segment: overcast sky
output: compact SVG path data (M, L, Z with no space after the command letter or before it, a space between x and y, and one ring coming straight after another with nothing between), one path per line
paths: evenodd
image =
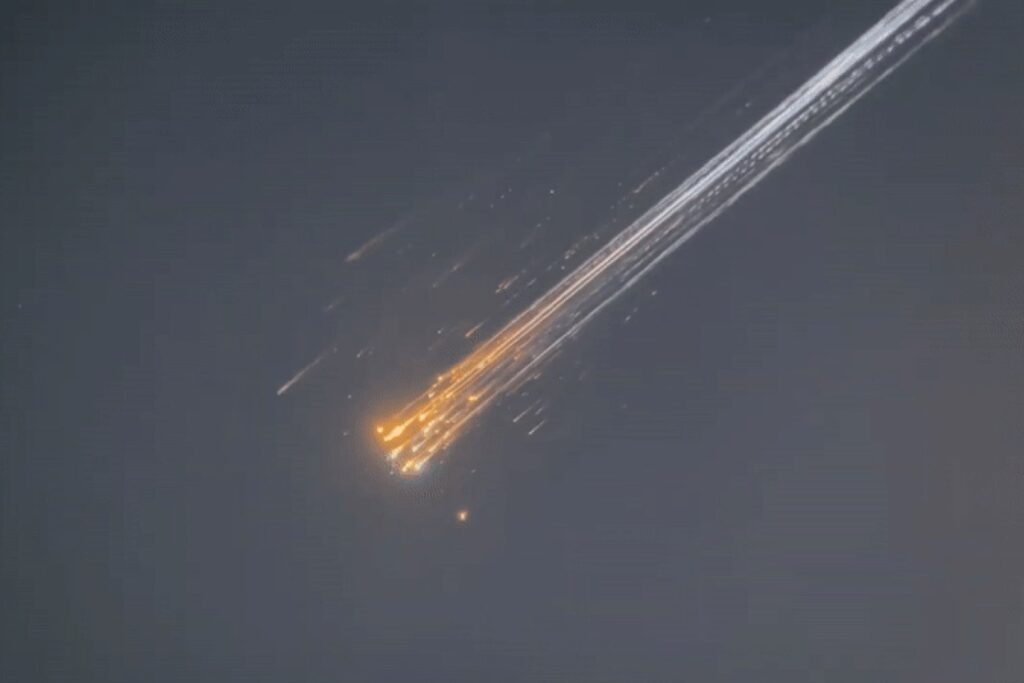
M553 187L551 244L586 234L607 216L608 188L631 179L662 152L700 161L742 129L745 103L768 108L895 3L732 0L722 2L481 4L469 14L428 3L220 3L214 10L166 3L25 3L5 9L0 38L0 340L0 578L2 585L0 679L14 681L468 681L779 681L1024 681L1024 60L1024 6L1013 0L985 0L658 269L649 282L659 295L622 303L552 366L551 422L530 439L498 411L425 479L393 479L363 433L380 407L416 394L443 363L403 345L407 330L465 308L521 257L500 248L456 286L426 295L430 244L453 256L486 230L517 241L537 207L525 199L482 218L448 222L454 201L516 181L516 191ZM345 256L394 220L433 212L361 270L346 269ZM293 371L331 343L346 349L288 396L274 394ZM340 293L356 301L341 318L324 318L320 308ZM363 366L339 358L375 339L376 359ZM423 275L388 265L406 242Z

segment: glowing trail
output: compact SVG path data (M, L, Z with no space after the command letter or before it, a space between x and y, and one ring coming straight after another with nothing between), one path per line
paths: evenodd
M464 333L464 338L468 339L473 337L477 331L479 331L487 321L485 320L476 324Z
M388 239L403 227L407 220L403 219L373 236L346 257L345 262L352 263L361 259L377 249Z
M279 388L276 393L277 396L282 396L299 382L310 372L318 366L329 354L336 350L332 348L321 352L316 358L301 369Z
M547 418L539 423L527 432L527 436L532 436L542 427L547 423Z
M904 0L769 113L491 337L437 379L425 393L375 429L395 470L406 475L417 473L462 434L473 419L495 401L533 376L539 365L551 357L593 317L805 143L971 5L971 0Z

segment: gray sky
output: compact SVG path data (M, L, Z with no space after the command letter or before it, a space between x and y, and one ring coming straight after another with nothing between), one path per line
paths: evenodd
M535 253L550 256L612 216L613 191L665 157L680 174L742 130L746 103L768 108L894 3L725 2L486 4L469 14L428 4L225 4L209 11L156 3L125 7L26 3L5 10L0 46L0 211L0 331L1 679L16 681L449 681L1015 681L1024 679L1024 352L1024 81L1020 75L1024 9L1011 0L985 0L673 257L551 367L549 423L532 438L497 410L427 477L410 482L391 478L363 433L376 412L418 393L455 351L423 354L420 340L436 320L508 315L490 296L494 278L524 264L513 249L540 215L551 216ZM346 267L345 256L403 216L409 226L368 262ZM486 236L477 264L436 292L428 290L440 267ZM273 393L292 372L330 345L341 350L285 398ZM328 316L320 308L341 294L349 302ZM373 358L356 364L353 352L373 343Z

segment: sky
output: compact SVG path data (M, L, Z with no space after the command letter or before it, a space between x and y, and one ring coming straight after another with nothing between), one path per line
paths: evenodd
M521 304L493 295L506 275L554 261L581 236L615 229L742 130L896 3L727 0L716 2L479 3L471 11L440 3L223 3L209 9L165 3L9 3L0 26L0 586L0 679L24 681L862 681L1024 681L1024 237L1024 80L1020 79L1024 7L1010 0L984 0L665 263L554 361L534 391L547 401L548 421L533 435L510 419L534 397L509 397L422 478L392 477L370 433L373 421L415 395L465 349L459 340L429 347L436 325L498 324ZM277 388L324 349L328 359L282 397ZM367 240L397 224L375 253L346 262ZM629 190L667 162L667 172L633 201ZM432 287L451 264L468 255L473 265Z

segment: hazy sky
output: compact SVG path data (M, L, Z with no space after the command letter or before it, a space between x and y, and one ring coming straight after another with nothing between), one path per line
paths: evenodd
M481 3L469 14L428 3L221 4L213 10L158 3L7 6L0 26L0 274L0 579L2 583L2 681L780 681L1024 681L1024 60L1024 6L1013 0L984 0L660 268L628 325L629 300L593 327L551 371L587 379L551 385L552 421L532 439L496 412L424 480L393 479L363 433L376 410L417 393L444 364L406 339L445 312L487 309L493 276L521 265L500 240L518 240L538 206L518 196L552 186L550 244L584 235L608 215L609 189L636 176L659 152L701 160L742 128L744 102L767 108L895 3L727 0L720 2ZM488 230L499 246L455 286L428 293L430 249L455 256ZM427 215L373 261L355 272L344 257L398 218ZM511 177L518 199L455 222L451 202L496 191ZM344 349L305 384L280 399L274 392L292 372L333 342ZM372 362L340 362L366 338L377 344ZM356 302L335 319L320 312L339 292ZM685 128L730 91L724 108Z

